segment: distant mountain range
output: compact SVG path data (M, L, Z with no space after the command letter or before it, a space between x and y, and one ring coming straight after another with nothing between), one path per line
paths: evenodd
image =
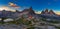
M41 12L41 14L45 14L56 15L53 11L53 10L48 11L48 9L46 9L46 10Z
M47 8L45 11L42 11L40 16L44 18L51 19L53 19L60 20L60 16L56 14L54 14L56 13L52 10L49 11Z
M32 16L36 18L40 18L41 17L45 18L49 19L47 18L52 19L59 19L60 21L60 16L59 16L56 14L55 14L53 10L50 10L50 11L47 9L42 11L41 14L36 14L32 8L31 6L29 9L24 9L24 10L20 12L21 11L16 10L16 12L8 11L5 10L1 11L0 12L0 18L6 17L7 18L13 18L14 19L22 16L23 15Z

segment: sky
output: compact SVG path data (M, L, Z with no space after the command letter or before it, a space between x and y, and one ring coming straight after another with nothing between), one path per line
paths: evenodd
M40 11L45 9L48 8L48 9L51 9L55 11L60 11L60 0L0 0L0 9L2 9L3 6L5 6L4 9L5 7L8 7L12 9L16 7L20 7L15 9L16 9L22 10L26 8L29 8L31 5L34 11L35 10L35 11ZM9 4L9 2L14 4L14 7L12 6L12 4ZM10 6L9 6L10 5Z

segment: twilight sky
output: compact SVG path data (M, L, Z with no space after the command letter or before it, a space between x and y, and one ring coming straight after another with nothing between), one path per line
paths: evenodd
M28 7L32 6L34 10L39 11L40 11L47 8L49 9L53 9L55 11L60 11L60 0L0 0L0 10L1 8L1 7L6 6L10 8L12 8L8 6L10 5L7 3L11 2L15 4L21 8L18 9L23 10L25 8L30 8Z

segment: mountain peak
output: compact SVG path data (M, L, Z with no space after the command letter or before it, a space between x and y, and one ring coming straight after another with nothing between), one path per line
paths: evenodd
M46 9L45 12L48 12L48 9Z
M29 9L30 10L29 13L31 14L35 14L34 10L33 10L31 6Z
M32 6L28 9L32 10Z
M54 11L52 10L49 11L47 8L46 10L41 12L41 14L48 14L53 15L54 14L55 15Z
M44 14L46 12L42 11L41 14Z
M44 12L44 10L40 13L43 14L48 14L48 10L47 8Z
M21 12L28 12L30 14L35 14L34 10L33 10L31 6L29 9L25 9Z
M55 14L52 9L51 11L50 9L49 14Z
M46 15L48 13L48 9L46 9L45 11Z

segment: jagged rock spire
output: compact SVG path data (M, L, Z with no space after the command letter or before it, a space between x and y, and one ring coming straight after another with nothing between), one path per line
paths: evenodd
M35 13L32 8L32 5L29 9L29 13L31 14L35 14Z
M53 12L53 10L50 10L50 12Z
M50 9L49 14L55 14L52 9L51 11Z
M21 12L25 12L23 13L28 12L28 14L32 14L31 15L36 13L34 11L31 6L29 9L25 9Z
M32 10L32 6L28 9Z
M53 11L53 10L48 11L48 9L46 9L46 10L41 12L41 14L45 14L56 15Z
M44 14L46 12L42 11L41 14Z
M45 13L48 13L48 9L47 10L46 8Z

